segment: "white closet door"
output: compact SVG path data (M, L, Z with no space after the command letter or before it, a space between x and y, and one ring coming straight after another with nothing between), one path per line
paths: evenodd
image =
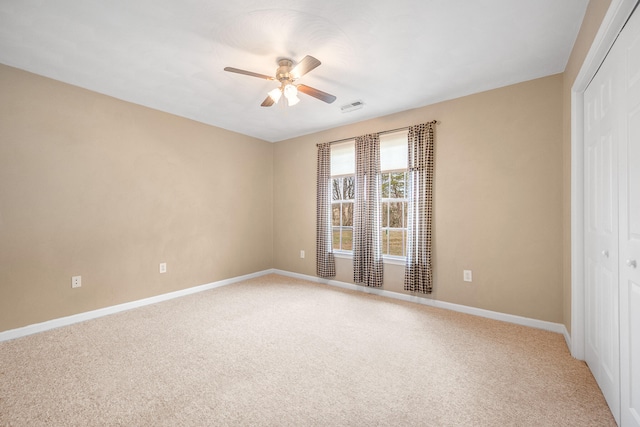
M620 420L619 326L618 259L618 168L617 143L618 135L616 97L619 81L616 77L619 67L608 57L585 92L585 216L585 358L617 422Z
M620 124L619 163L619 186L620 212L619 218L620 238L620 265L620 359L621 389L621 427L640 427L640 12L635 12L621 33L612 51L620 61L620 67L622 71Z

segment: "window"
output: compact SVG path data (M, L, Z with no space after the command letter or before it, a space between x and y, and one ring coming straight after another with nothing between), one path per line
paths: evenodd
M407 130L403 131L380 135L380 154L382 182L381 207L382 211L381 232L382 251L383 255L397 256L404 257L406 253L407 223L408 201L406 197L407 165L408 146L407 141L408 135Z
M392 172L382 172L382 191L381 206L382 212L381 231L382 253L385 255L400 256L405 256L406 249L407 200L405 196L406 178L406 171L394 171Z
M331 170L332 176L331 180L332 192L332 246L334 250L343 251L352 251L354 202L355 196L355 149L353 140L342 144L335 144L331 149Z
M380 151L382 180L381 211L382 224L380 229L383 255L403 257L406 255L407 223L406 173L407 167L407 130L393 133L380 135ZM355 150L354 141L347 142L333 145L331 149L332 201L332 244L335 251L352 251L354 202L355 196Z
M353 175L341 177L332 177L332 204L333 250L340 250L351 251L353 238L353 220L355 189L355 177Z

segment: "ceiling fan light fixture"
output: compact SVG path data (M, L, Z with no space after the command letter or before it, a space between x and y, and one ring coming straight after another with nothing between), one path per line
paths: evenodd
M268 94L274 102L274 103L278 103L278 102L282 95L282 92L280 88L276 88L268 92Z
M288 106L293 106L300 102L300 99L296 96L295 95L287 98L286 97Z
M292 84L286 84L283 89L284 95L287 100L288 105L291 106L295 105L300 101L298 97L297 98L297 93L298 91L296 86Z
M290 84L286 84L283 89L285 97L289 98L290 97L296 97L297 95L297 88L295 85L288 83Z

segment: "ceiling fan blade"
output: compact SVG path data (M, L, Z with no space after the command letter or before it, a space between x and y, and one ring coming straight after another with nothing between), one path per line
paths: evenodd
M225 67L224 70L225 71L256 77L268 80L275 80L275 78L274 77L261 74L248 71L231 67Z
M336 100L336 96L327 93L311 87L301 84L297 85L298 91L299 91L308 95L314 97L327 103L331 103Z
M292 69L290 73L294 79L297 79L319 66L321 63L319 60L311 56L307 55Z
M263 107L269 107L273 105L274 104L274 100L269 96L267 96L261 105Z

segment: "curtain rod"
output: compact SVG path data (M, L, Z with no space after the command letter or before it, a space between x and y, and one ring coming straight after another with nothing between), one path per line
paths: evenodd
M408 130L410 126L407 126L403 127L390 130L383 131L377 133L380 135L396 132L404 130ZM334 144L348 141L353 140L357 137L349 137L351 138L346 138L329 142L330 145ZM437 120L434 120L426 123L424 124L437 124ZM318 143L315 145L319 146L323 143Z

